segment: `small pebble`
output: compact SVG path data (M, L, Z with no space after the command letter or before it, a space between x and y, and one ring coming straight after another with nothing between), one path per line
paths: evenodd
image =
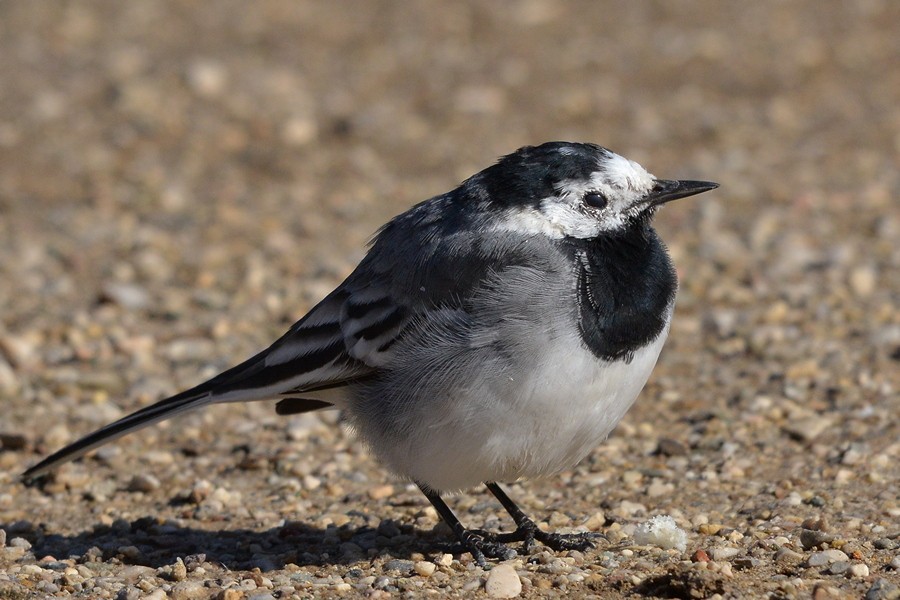
M584 521L583 526L589 531L595 532L605 525L606 519L604 512L596 512L593 514Z
M150 567L139 565L131 565L123 568L119 573L119 577L126 581L133 583L138 581L142 577L155 577L157 573L156 570Z
M131 545L127 546L121 546L116 551L129 561L136 561L143 555L138 547Z
M389 539L394 538L401 535L401 530L395 521L388 519L384 519L380 521L377 529L377 533Z
M803 555L786 547L782 547L776 552L774 557L776 562L797 562L802 561ZM821 564L827 564L827 560L826 562Z
M16 451L24 449L27 445L28 441L24 435L18 434L0 432L0 449L12 451Z
M413 561L400 559L392 559L385 563L383 569L386 571L396 571L405 576L407 576L412 573L414 569L414 565Z
M877 275L875 269L871 266L861 266L851 270L849 281L851 288L857 296L864 298L871 296L877 285Z
M808 566L813 567L822 566L839 561L848 561L849 559L848 555L840 550L833 549L823 551L814 553L810 555L807 562Z
M154 491L160 487L160 483L158 479L152 475L148 474L138 474L132 478L128 485L128 491L135 492L142 492L146 493Z
M393 485L386 484L386 485L377 486L369 489L368 494L371 499L376 500L381 500L389 497L393 495L395 490Z
M214 97L220 95L224 90L227 83L228 76L226 68L222 63L216 60L208 59L196 59L187 66L186 79L191 88L200 95L204 97Z
M311 475L305 475L302 479L302 484L305 489L310 491L318 489L322 483L321 479Z
M698 532L704 535L716 535L723 529L723 525L715 523L701 523L698 528Z
M802 547L807 550L818 547L822 547L824 544L833 542L836 536L819 530L801 529L799 537Z
M206 559L206 554L202 553L192 554L184 557L183 561L188 571L192 572L199 568Z
M118 592L116 596L116 600L139 600L142 596L142 590L136 587L130 585L123 588Z
M21 548L27 550L32 547L31 543L27 540L20 537L16 537L11 539L8 543L10 547L17 548Z
M851 565L848 561L839 561L832 563L828 570L832 574L842 574L850 569Z
M423 577L430 577L434 573L436 569L436 565L434 563L426 561L416 561L413 568L416 573L417 574Z
M494 566L488 574L485 584L485 590L488 596L494 598L513 598L519 596L522 591L522 583L515 569L510 564L505 563Z
M103 285L101 292L101 300L115 303L127 309L134 310L138 310L148 307L151 303L151 299L149 293L142 286L127 283L115 282L108 282Z
M900 599L900 587L890 582L883 578L879 578L874 581L872 585L867 591L865 596L865 600L896 600Z
M742 552L742 550L738 548L728 547L719 547L711 549L710 555L714 561L726 561L736 556Z
M803 442L810 442L818 437L832 426L833 422L832 418L816 415L789 421L785 426L785 431L793 438Z
M201 581L192 580L188 581L181 581L172 587L169 597L173 600L198 600L207 598L209 590L205 587Z
M837 469L837 473L835 475L834 480L836 484L844 485L848 483L856 477L856 474L854 470L845 468Z
M172 570L171 574L173 581L179 582L185 580L187 576L187 570L185 565L181 558L177 558L175 564L172 566Z
M647 497L660 497L669 495L673 493L675 489L674 484L665 482L659 479L654 479L647 488L646 493Z
M657 452L662 455L671 457L674 456L681 456L687 454L689 449L685 444L677 440L669 438L661 438L658 443Z
M856 563L851 565L847 571L848 576L856 578L864 578L869 576L870 571L867 565L863 563Z

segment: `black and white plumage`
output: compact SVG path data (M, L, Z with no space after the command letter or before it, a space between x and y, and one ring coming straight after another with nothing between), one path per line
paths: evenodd
M349 277L268 349L198 386L129 415L55 453L23 474L32 479L113 439L150 424L208 404L281 398L276 410L283 415L337 406L372 450L394 472L417 482L463 543L482 562L485 556L509 556L503 541L537 539L554 547L585 547L588 540L542 533L520 512L495 483L548 475L572 467L611 432L643 388L668 334L677 284L673 266L650 221L660 203L717 188L710 182L658 180L632 161L593 144L553 142L517 150L447 193L421 203L393 219L379 231L367 255ZM517 522L517 532L503 536L465 530L440 497L441 492L467 489L484 481Z

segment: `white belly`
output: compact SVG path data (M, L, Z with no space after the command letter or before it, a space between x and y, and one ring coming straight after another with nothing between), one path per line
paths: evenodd
M504 482L550 475L572 467L608 436L633 403L649 377L668 334L668 326L654 342L638 350L630 363L601 361L585 347L575 331L560 339L535 340L531 347L540 349L540 355L521 361L516 369L498 373L494 365L486 362L469 386L456 387L446 398L412 400L418 410L411 411L406 435L389 438L367 435L364 427L360 428L378 455L397 472L440 491L462 490L484 482ZM432 389L425 394L440 394L440 390Z
M573 467L610 434L634 402L650 375L665 340L664 334L652 344L637 351L631 363L601 361L585 348L568 344L548 349L543 364L525 377L510 426L495 430L485 445L486 455L501 458L494 461L494 468L504 467L495 479L505 481L549 475Z

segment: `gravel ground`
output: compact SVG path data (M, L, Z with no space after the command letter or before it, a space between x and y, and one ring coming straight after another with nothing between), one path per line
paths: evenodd
M900 209L900 2L877 1L631 3L508 1L488 3L109 2L0 2L0 598L224 598L486 596L635 598L900 598ZM43 486L24 487L16 476L38 458L119 415L205 378L261 349L350 272L378 224L417 201L442 191L520 145L553 139L595 140L635 159L661 176L718 180L722 189L665 209L656 220L680 270L682 285L669 343L642 397L612 436L575 470L547 480L509 486L524 508L553 528L604 532L608 540L589 552L539 552L485 571L450 546L448 532L418 491L386 474L330 415L278 419L269 403L217 407L135 434L63 469ZM470 526L509 527L498 505L479 490L450 502ZM686 549L667 549L634 531L656 515L670 515L687 536Z

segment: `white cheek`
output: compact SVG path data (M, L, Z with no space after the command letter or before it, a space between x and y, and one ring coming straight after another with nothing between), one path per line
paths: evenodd
M556 197L552 197L542 201L540 210L518 210L510 211L497 221L493 229L500 232L508 232L526 236L542 235L552 239L561 239L565 237L586 238L596 237L603 228L599 222L591 215L582 213L569 204Z
M591 214L582 212L569 203L556 197L552 197L542 201L541 210L547 220L556 228L562 231L566 236L584 239L596 237L603 229L600 222Z
M620 228L625 225L626 216L612 208L597 214L587 209L581 210L570 203L557 197L551 197L542 201L540 210L508 211L492 228L499 232L508 232L526 236L542 235L552 239L561 239L565 237L584 239L594 238L602 232Z
M536 210L514 210L507 213L494 225L493 230L500 232L509 232L526 236L543 235L553 239L560 239L568 235L563 227L559 224L547 218L547 216Z

